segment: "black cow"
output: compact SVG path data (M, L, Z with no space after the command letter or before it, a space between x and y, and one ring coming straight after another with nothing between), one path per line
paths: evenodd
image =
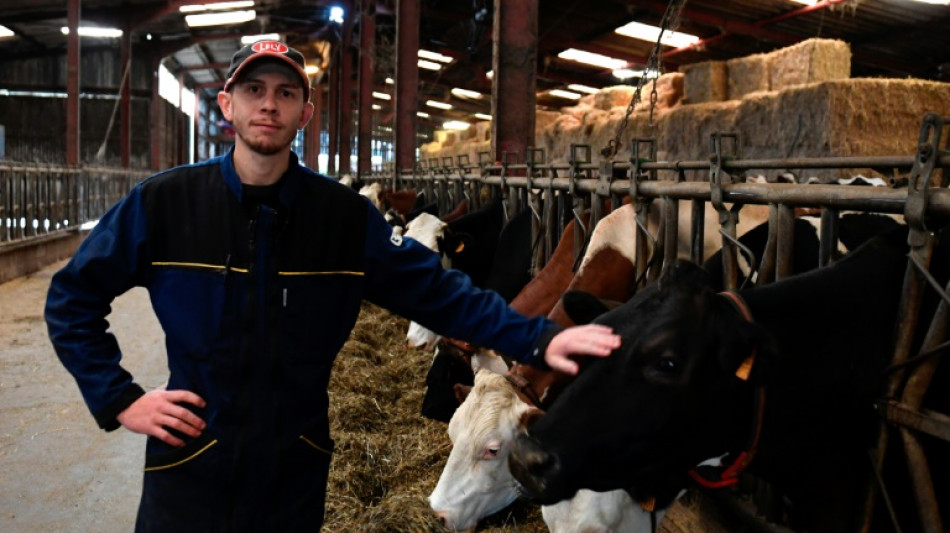
M639 495L656 495L661 506L692 482L690 472L699 462L728 453L728 465L756 440L757 453L747 469L783 490L789 502L789 525L809 531L853 531L870 469L868 453L879 420L873 406L879 398L893 348L895 326L907 260L907 229L899 228L874 238L833 265L738 293L753 318L749 322L730 299L712 290L707 273L690 263L675 263L659 280L626 303L598 317L596 321L613 327L623 338L622 347L609 357L592 362L517 444L508 464L527 492L544 504L571 497L580 487L601 491L625 488ZM948 273L948 246L936 250L932 270L944 284ZM946 468L947 442L939 442L933 472ZM947 387L931 386L942 395L935 407L947 412ZM736 375L754 353L754 360L747 380ZM908 487L898 487L891 495L909 494ZM931 317L933 305L926 304L922 316ZM905 530L921 530L917 523L903 525ZM902 520L916 520L912 512L902 514ZM935 483L945 483L945 475L936 475Z

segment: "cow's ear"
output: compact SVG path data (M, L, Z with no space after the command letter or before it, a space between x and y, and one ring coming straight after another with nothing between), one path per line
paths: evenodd
M580 325L589 323L602 314L607 312L610 308L608 304L589 293L581 291L566 291L562 297L562 305L564 310L570 319L576 324Z
M519 420L519 425L520 429L525 430L531 427L545 412L540 409L532 406L522 413Z
M676 260L663 269L660 280L660 289L662 290L667 287L684 287L690 290L698 289L710 286L710 278L708 273L698 265L692 262L683 260Z
M773 337L762 327L754 323L742 321L724 330L730 332L723 337L724 341L720 347L720 363L725 371L733 375L738 379L757 385L766 381L770 377L772 364L775 358L775 346Z
M470 393L473 388L472 386L459 383L456 383L453 387L455 396L460 406Z

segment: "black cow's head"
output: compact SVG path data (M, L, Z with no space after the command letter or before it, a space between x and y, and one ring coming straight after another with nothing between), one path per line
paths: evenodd
M744 320L726 299L712 290L706 273L692 263L678 263L669 268L658 284L648 287L626 303L598 317L595 322L609 325L622 336L622 346L609 357L592 362L530 430L530 435L520 438L509 461L513 474L540 503L550 503L571 497L580 487L601 491L635 488L639 494L670 497L686 483L687 471L703 460L743 447L752 415L754 387L734 374L755 347L759 350L751 381L760 379L770 352L763 329Z

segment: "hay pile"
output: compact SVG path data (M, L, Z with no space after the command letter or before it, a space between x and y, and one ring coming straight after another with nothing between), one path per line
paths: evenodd
M435 486L449 454L450 446L445 424L423 418L419 412L425 389L425 376L431 360L431 352L407 350L404 339L409 322L370 304L365 304L353 333L336 361L329 388L331 431L336 444L330 475L324 531L331 533L415 533L442 532L441 528L429 509L427 497ZM506 532L538 533L546 531L538 507L524 502L520 502L483 522L477 531L499 533Z

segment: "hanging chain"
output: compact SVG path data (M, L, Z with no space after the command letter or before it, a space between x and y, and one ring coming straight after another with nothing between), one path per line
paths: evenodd
M601 150L601 154L608 159L614 156L619 150L622 137L628 123L629 119L635 108L636 104L640 102L642 89L646 79L652 76L653 86L650 95L649 119L651 128L653 127L654 110L658 99L656 84L659 74L659 55L662 37L667 30L672 31L679 26L679 20L682 9L685 5L686 0L670 0L661 22L660 31L655 44L648 59L645 72L638 80L635 92L618 127L614 138L609 140L608 145Z

